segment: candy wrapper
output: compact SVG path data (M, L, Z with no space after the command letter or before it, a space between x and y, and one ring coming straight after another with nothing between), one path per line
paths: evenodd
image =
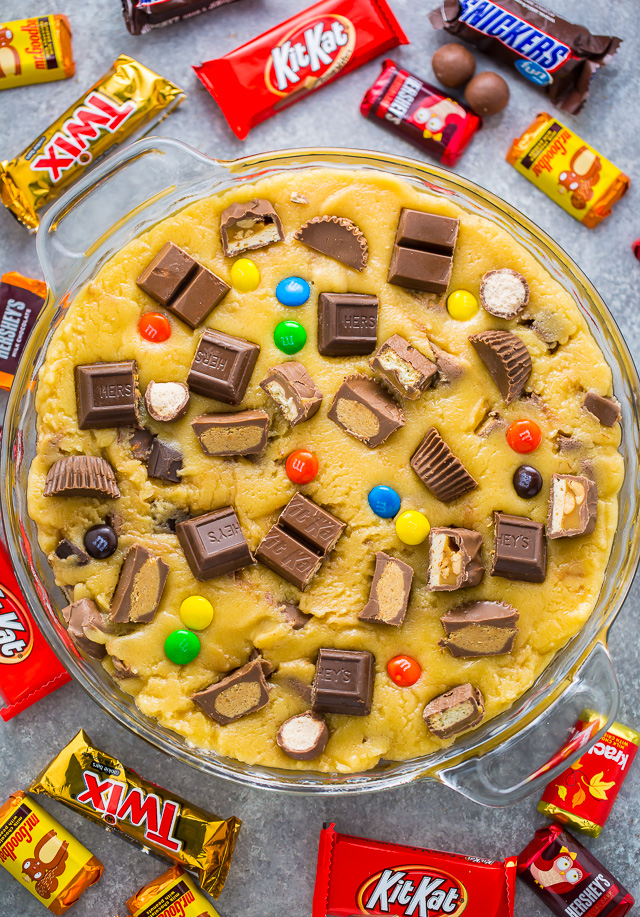
M122 54L115 62L111 70L89 89L77 102L40 134L30 146L14 159L0 163L0 201L28 228L35 230L39 224L38 211L52 202L92 164L117 144L146 132L176 107L184 97L183 91L171 82L129 57Z
M195 872L203 889L217 898L225 882L241 822L236 818L222 819L147 781L113 757L94 747L85 732L81 730L37 778L29 789L36 793L43 793L63 803L88 818L128 838L145 849Z
M25 277L14 271L0 277L0 388L8 391L11 386L18 363L29 335L45 303L47 289L45 282Z
M144 34L153 29L166 26L227 4L234 0L122 0L123 14L127 28L131 34L136 35Z
M54 914L61 915L73 905L89 887L98 881L103 871L102 863L94 856L40 806L23 792L15 792L0 809L0 864Z
M70 24L65 15L48 15L2 23L0 20L0 90L35 83L42 83L65 79L74 75L75 69L72 52Z
M146 885L127 901L127 906L132 917L191 917L220 917L213 906L200 892L189 877L180 867L174 866L150 883Z
M385 0L321 0L314 5L219 59L211 60L194 69L200 80L217 101L231 128L243 140L253 127L319 88L399 44L407 44L408 40Z
M332 823L321 832L312 915L316 917L352 917L356 914L426 917L463 914L467 917L513 917L516 856L497 862L466 856L376 841L339 834Z

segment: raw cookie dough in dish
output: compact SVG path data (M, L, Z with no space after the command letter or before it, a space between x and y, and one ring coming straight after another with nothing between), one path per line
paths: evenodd
M192 204L126 245L73 300L50 343L37 388L38 449L29 474L29 512L38 525L39 541L69 602L62 614L78 650L96 659L141 709L195 747L253 764L340 773L365 771L381 759L402 760L427 755L510 707L589 617L600 591L617 521L617 495L623 479L618 405L613 396L611 371L571 297L510 234L489 221L383 173L313 169L263 179Z

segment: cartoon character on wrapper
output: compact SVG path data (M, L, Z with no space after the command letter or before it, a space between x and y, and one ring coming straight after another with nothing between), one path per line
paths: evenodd
M466 116L464 111L453 99L444 99L438 96L432 97L420 100L419 104L415 111L409 113L408 120L422 130L425 139L432 139L446 146L457 131L462 125Z
M577 861L577 853L569 851L567 847L555 842L542 853L530 866L530 872L536 883L549 892L560 895L564 895L590 875Z

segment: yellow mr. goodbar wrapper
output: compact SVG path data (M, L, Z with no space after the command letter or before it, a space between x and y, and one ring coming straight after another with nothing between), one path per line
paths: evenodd
M126 55L120 55L110 70L97 82L70 108L47 128L30 146L14 159L0 163L0 200L15 216L31 230L37 229L39 222L38 211L52 202L92 164L114 146L127 139L144 134L183 100L185 94L178 86Z
M113 757L95 747L82 729L36 779L30 788L31 792L47 794L83 815L128 838L145 849L195 872L202 888L215 897L219 895L226 879L241 822L235 817L222 819L147 781Z

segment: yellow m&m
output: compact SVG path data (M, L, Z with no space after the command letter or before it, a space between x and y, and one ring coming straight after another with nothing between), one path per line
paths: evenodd
M240 258L232 264L230 271L232 285L238 290L242 292L252 292L257 288L260 282L260 274L258 268L251 260L244 258Z
M395 525L397 536L404 543L410 545L417 545L422 543L428 535L430 530L430 526L429 522L424 514L416 510L408 510L403 512L397 517Z
M202 630L208 627L212 623L214 613L212 604L205 597L198 595L192 595L183 600L180 607L180 616L183 623L186 627L196 631Z
M461 321L465 321L471 319L477 312L479 307L477 299L473 294L466 290L461 289L453 292L447 297L447 311L452 318Z

